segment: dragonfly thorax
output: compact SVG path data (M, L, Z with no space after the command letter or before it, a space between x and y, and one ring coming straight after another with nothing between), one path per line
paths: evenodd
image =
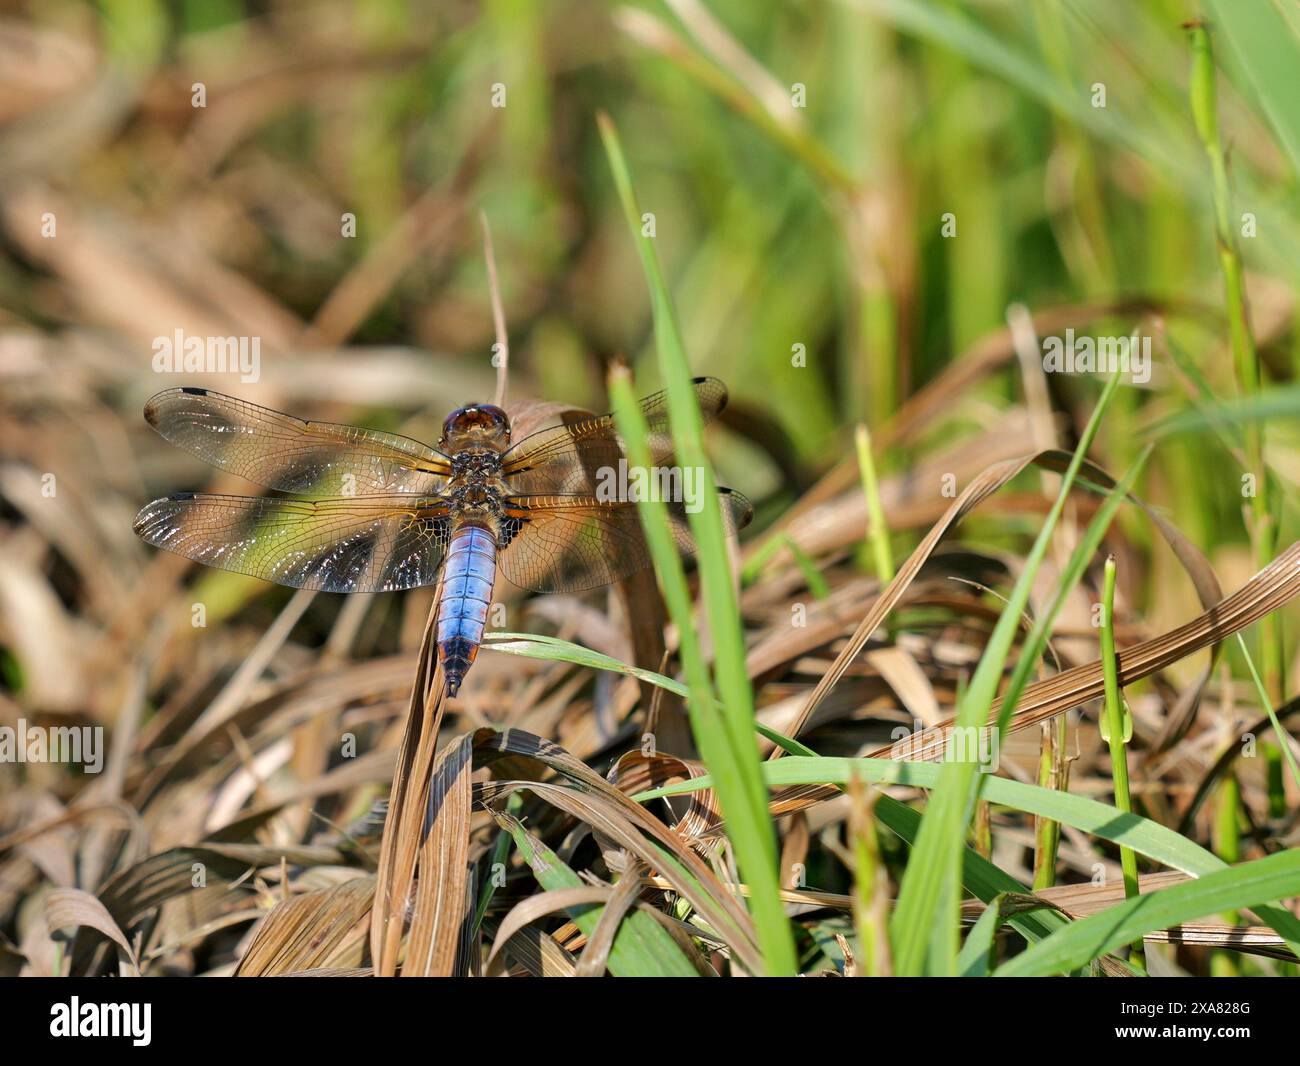
M453 508L465 516L499 516L501 512L501 499L503 492L500 480L501 461L498 453L484 450L462 451L451 457L452 473L446 492L453 502Z
M495 452L482 449L475 449L461 451L451 456L452 477L472 481L485 480L499 476L501 465L500 455Z

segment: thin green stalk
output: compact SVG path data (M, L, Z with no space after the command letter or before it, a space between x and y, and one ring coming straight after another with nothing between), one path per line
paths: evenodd
M1230 770L1221 783L1213 830L1214 850L1226 864L1235 865L1241 861L1240 827L1239 823L1241 799L1239 782L1235 774ZM1211 954L1210 967L1212 976L1240 976L1240 969L1233 952L1218 950ZM1226 924L1235 925L1240 924L1240 916L1235 910L1221 913L1221 918Z
M748 561L741 568L741 580L743 585L750 585L756 580L763 569L780 551L784 547L789 547L789 540L783 531L778 531L766 539L751 555Z
M781 538L791 554L802 573L810 591L815 599L824 599L830 595L830 588L825 578L818 569L814 562L787 533L783 533Z
M1129 786L1125 737L1124 712L1118 678L1113 616L1116 575L1116 564L1112 555L1105 562L1101 627L1101 652L1105 693L1105 708L1116 808L1125 813L1131 813L1132 809ZM1134 898L1140 894L1136 856L1130 848L1121 845L1120 852L1125 898ZM1139 939L1132 944L1130 961L1145 970L1145 956L1143 941Z
M887 876L881 857L874 819L875 806L880 793L870 789L864 780L856 777L848 784L849 806L848 826L854 857L854 886L852 912L858 939L860 972L866 976L885 976L889 971L888 917L888 887Z
M992 832L990 810L989 804L980 800L976 805L971 834L971 845L976 852L986 858L991 858L992 852Z
M874 560L876 575L882 587L888 584L895 572L889 544L889 534L885 519L873 457L869 430L865 424L858 424L855 434L855 443L864 496L866 501L869 522L868 537Z
M1262 706L1268 718L1296 784L1300 787L1300 769L1289 741L1289 735L1284 730L1276 714L1273 703L1254 663L1242 635L1238 632L1237 639L1258 694Z
M1188 27L1193 57L1188 88L1195 129L1209 160L1218 256L1223 277L1231 347L1239 392L1251 402L1259 397L1261 382L1260 366L1247 311L1243 265L1231 212L1231 193L1226 160L1217 120L1217 75L1209 33L1205 25L1197 22ZM1263 424L1252 420L1244 426L1247 462L1256 480L1255 492L1249 497L1252 517L1251 538L1257 570L1271 562L1276 534L1272 518L1268 475L1263 460ZM1271 615L1260 624L1266 686L1273 702L1281 702L1285 688L1285 655L1280 620Z
M682 660L691 689L688 712L701 754L723 784L718 793L743 880L751 887L750 904L768 972L774 975L793 975L798 967L792 932L781 901L776 839L760 768L751 685L747 673L739 613L720 508L715 496L704 507L687 515L698 550L700 579L714 650L717 693L723 706L719 715L714 708L714 686L697 640L681 561L673 547L664 508L646 501L640 512L665 591L665 599L682 638ZM702 420L681 335L652 238L642 235L641 218L627 163L613 123L604 113L599 120L601 136L628 224L634 237L650 289L660 366L667 389L670 423L679 463L702 472L704 484L714 484L713 471L703 447ZM619 429L627 442L630 462L649 470L651 463L644 417L634 402L626 373L612 378L611 389Z
M1062 714L1042 724L1039 768L1037 782L1039 787L1065 790L1068 786L1068 764L1065 758L1066 730L1067 726L1066 716ZM1033 880L1034 890L1052 887L1055 883L1055 874L1060 838L1060 824L1051 818L1035 818L1035 837L1036 841Z
M861 414L863 392L868 391L868 412L877 425L883 425L897 407L899 387L897 322L893 298L888 288L883 264L877 261L870 264L862 263L858 265L861 339L851 366L850 381L852 396L848 413L850 417ZM864 362L868 369L868 382L858 382ZM871 233L863 233L862 243L866 245L874 241ZM866 250L858 254L879 258L879 252Z
M1287 808L1285 777L1281 748L1279 744L1265 743L1261 745L1261 752L1265 761L1266 773L1266 788L1268 799L1268 816L1272 819L1280 819L1285 816Z

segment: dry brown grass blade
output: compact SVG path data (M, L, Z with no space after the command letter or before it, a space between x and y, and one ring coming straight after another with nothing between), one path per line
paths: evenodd
M1126 898L1123 881L1113 879L1107 883L1097 884L1090 882L1079 884L1053 886L1036 890L1035 895L1053 902L1069 915L1078 918L1097 913L1123 902ZM1156 873L1141 875L1139 879L1141 893L1152 892L1191 879L1188 875L1180 871L1160 871Z
M1232 926L1209 923L1184 923L1177 926L1144 935L1145 941L1223 949L1295 963L1297 958L1289 951L1283 938L1267 926Z
M1188 623L1117 653L1119 681L1125 686L1148 676L1204 648L1219 643L1281 607L1300 592L1300 542L1295 543L1249 581L1243 587ZM1097 661L1067 670L1025 688L1007 729L1018 730L1103 696L1102 665ZM950 717L937 727L913 735L896 745L876 749L871 756L913 759L933 759L942 756L946 728L954 720ZM994 704L994 716L1000 708L1000 701Z
M610 770L607 776L611 783L628 796L707 775L707 770L702 764L663 754L647 755L637 749L624 754ZM673 830L688 840L697 838L719 817L719 809L714 792L711 788L689 794L685 812L673 825Z
M377 976L392 976L396 973L407 908L415 877L418 856L423 842L428 797L439 727L446 701L441 669L436 663L435 610L428 617L421 645L405 731L399 751L390 792L389 811L382 840L371 928L371 954Z
M608 886L582 886L571 888L546 891L524 898L506 914L499 926L488 959L489 968L502 950L510 950L511 941L521 934L525 928L544 917L555 912L572 908L604 905L611 900L614 890Z
M451 976L464 974L468 966L472 927L474 881L469 856L470 819L472 806L473 734L465 734L447 746L439 757L428 790L424 836L418 858L418 876L408 943L402 970L402 976Z
M139 976L139 962L135 951L121 928L101 901L90 893L74 888L53 889L46 900L45 911L46 923L51 933L77 927L87 927L95 930L112 940L123 952L130 964L130 971L123 970L124 975Z
M877 599L842 651L814 689L795 722L787 727L790 736L797 736L820 704L839 681L875 631L898 604L942 539L953 526L983 500L997 491L1032 464L1057 472L1066 469L1071 458L1069 452L1050 450L991 465L972 481L925 536ZM1129 498L1144 508L1189 573L1203 605L1208 608L1223 596L1206 558L1174 526L1135 497ZM1081 468L1081 476L1109 489L1116 483L1106 472L1086 461ZM778 747L770 756L777 759L783 752Z
M497 370L496 386L493 403L498 406L504 406L509 374L509 343L491 231L486 212L480 209L479 216L487 274L494 329L495 343L493 362Z
M866 659L888 684L914 720L930 725L937 724L943 717L933 687L928 678L914 657L901 647L893 646L867 652Z
M716 931L723 935L740 963L752 972L760 972L761 959L752 922L742 902L720 882L714 872L684 839L556 743L514 728L500 732L484 729L475 734L476 765L490 765L504 755L522 756L542 763L567 779L565 783L522 781L493 782L481 787L485 801L494 800L522 787L581 821L638 858L653 872L658 872L673 883L673 889L686 899ZM674 860L680 870L664 863L665 852Z
M607 967L609 954L619 927L630 910L635 907L643 884L638 862L629 861L628 866L611 893L586 946L581 954L577 968L577 977L598 977L603 975Z
M276 905L263 920L235 971L235 976L273 976L299 972L361 967L368 961L366 938L375 885L374 877L358 877L337 885L295 896Z
M243 844L209 844L176 848L148 857L114 875L99 892L99 899L124 930L168 900L193 890L198 872L209 884L219 879L222 884L237 881L253 869L277 866L284 860L294 864L308 866L342 864L346 857L336 848L300 846L283 847Z
M1220 922L1194 922L1150 932L1144 935L1146 942L1180 944L1219 948L1284 960L1295 959L1286 948L1284 939L1268 927L1233 925ZM1126 897L1124 885L1117 879L1104 884L1089 883L1055 886L1036 891L1036 897L1050 902L1069 916L1076 919L1103 912L1124 902ZM1191 879L1181 871L1161 871L1140 876L1140 892L1145 894ZM970 899L962 904L963 919L974 920L984 909L984 903Z
M571 956L552 935L530 926L517 931L506 940L503 951L484 972L488 976L501 976L504 972L504 955L510 956L533 977L571 977L576 974L576 968ZM497 936L497 925L485 917L482 927L485 934L493 938Z
M1132 684L1202 649L1218 643L1283 606L1300 592L1300 542L1296 542L1240 589L1192 621L1166 633L1117 653L1120 684ZM1066 671L1026 687L1008 725L1008 732L1023 729L1102 696L1104 689L1102 666L1099 660ZM949 737L947 730L954 720L951 715L938 726L915 733L905 739L870 751L867 757L912 760L934 760L942 757ZM782 816L838 795L841 790L833 785L802 785L783 790L773 798L772 812ZM1001 703L997 700L991 713L995 718Z

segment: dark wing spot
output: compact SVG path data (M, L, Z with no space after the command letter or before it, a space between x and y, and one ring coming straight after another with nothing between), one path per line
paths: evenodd
M180 392L191 395L204 396L208 395L209 390L199 387L182 386Z
M498 539L498 550L503 551L512 541L519 532L526 519L519 517L510 517L501 519L499 524Z
M167 498L172 501L189 501L195 498L195 492L178 492L169 495Z

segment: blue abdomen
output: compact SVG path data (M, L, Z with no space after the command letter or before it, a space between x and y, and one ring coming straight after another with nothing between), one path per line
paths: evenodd
M454 696L475 657L483 635L495 577L496 543L491 531L475 526L457 529L453 534L444 566L443 581L438 608L437 643L449 694Z

